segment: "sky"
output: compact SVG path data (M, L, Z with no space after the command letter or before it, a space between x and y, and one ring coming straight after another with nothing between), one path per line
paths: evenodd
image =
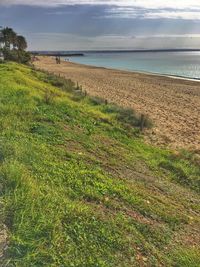
M121 49L158 49L181 48L200 48L200 0L116 0L11 0L0 0L0 26L4 26L12 27L19 34L24 35L27 39L29 46L29 50L98 50Z

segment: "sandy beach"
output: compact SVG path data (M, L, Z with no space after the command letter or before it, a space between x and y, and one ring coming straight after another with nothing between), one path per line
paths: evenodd
M148 141L158 145L166 145L173 148L189 148L200 152L200 83L197 81L193 81L175 78L139 73L94 67L77 64L69 62L63 62L59 65L56 64L54 59L50 57L39 57L39 60L34 63L37 68L43 69L65 77L79 83L89 94L102 97L119 105L133 108L138 112L148 114L154 123L154 127L145 134L145 137Z

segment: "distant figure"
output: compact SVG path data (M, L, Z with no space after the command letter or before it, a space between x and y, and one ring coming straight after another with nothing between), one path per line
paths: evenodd
M61 60L60 56L56 56L55 60L56 58L56 64L61 64Z

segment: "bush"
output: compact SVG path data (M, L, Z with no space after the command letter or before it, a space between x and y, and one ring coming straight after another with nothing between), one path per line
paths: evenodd
M150 128L152 127L152 123L148 116L143 114L140 115L136 113L133 109L127 108L120 108L122 109L118 109L118 113L117 118L120 122L130 125L134 127L139 127L142 132L144 128Z
M16 50L11 50L5 49L4 48L3 53L5 60L10 61L14 61L19 63L26 64L30 62L31 58L31 56L29 52Z
M150 128L154 125L153 124L148 115L142 114L138 117L138 125L135 125L139 127L142 132L144 128Z
M96 96L94 97L90 97L90 102L94 105L98 105L107 104L107 100L104 99Z
M123 108L113 104L109 104L111 105L107 105L104 110L106 113L119 113Z
M71 95L71 100L78 102L84 99L86 96L85 92L84 92L80 90L76 90L72 96Z

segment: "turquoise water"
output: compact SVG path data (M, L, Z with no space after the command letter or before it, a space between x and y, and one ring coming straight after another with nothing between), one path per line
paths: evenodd
M127 53L119 52L112 53L106 52L86 52L84 57L71 57L70 61L83 64L116 69L132 71L138 71L162 74L179 76L191 78L200 79L200 52L136 52L125 52Z

